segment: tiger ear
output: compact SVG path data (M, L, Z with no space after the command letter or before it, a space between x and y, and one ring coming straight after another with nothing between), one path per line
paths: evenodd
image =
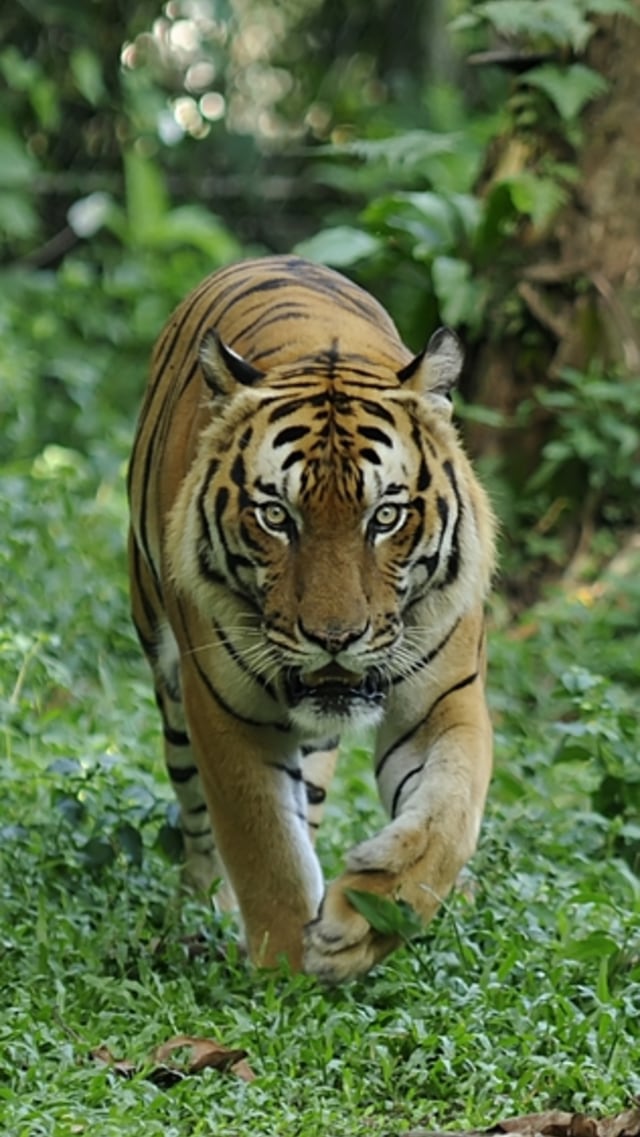
M264 377L265 373L254 366L226 345L215 330L207 332L201 343L199 356L205 381L215 395L230 395L238 383L246 386L252 386Z
M425 349L397 373L398 379L418 393L426 396L433 401L442 409L451 410L451 393L460 375L464 358L462 347L457 335L448 327L441 327L433 333Z

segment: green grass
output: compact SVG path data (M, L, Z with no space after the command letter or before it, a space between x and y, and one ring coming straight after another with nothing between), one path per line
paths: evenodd
M148 677L129 627L123 555L125 520L121 459L102 452L86 458L51 448L33 465L5 472L0 521L0 558L6 607L0 637L0 695L3 710L0 823L0 1131L7 1137L210 1135L217 1137L390 1137L414 1127L484 1127L504 1116L552 1107L614 1113L640 1091L640 884L635 872L640 848L640 731L638 726L640 571L610 584L601 597L555 595L513 625L495 604L490 683L497 735L497 766L481 845L461 888L427 934L362 981L329 991L307 977L249 971L238 955L233 930L196 902L177 903L178 866L170 859L174 813L160 758L159 731ZM365 755L357 747L343 755L320 848L328 873L338 871L342 851L380 820ZM255 1082L209 1070L164 1090L148 1078L153 1048L180 1033L204 1036L247 1051ZM100 1044L136 1063L139 1073L127 1081L89 1056ZM199 954L188 946L199 935Z

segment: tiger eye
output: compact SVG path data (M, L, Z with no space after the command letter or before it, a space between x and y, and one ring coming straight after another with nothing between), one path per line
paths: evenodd
M288 515L284 507L278 503L274 502L270 502L261 508L261 512L263 519L268 526L272 528L281 528L287 523Z
M402 512L402 507L392 503L386 503L378 507L373 516L373 522L376 527L381 530L388 530L392 528L399 522Z

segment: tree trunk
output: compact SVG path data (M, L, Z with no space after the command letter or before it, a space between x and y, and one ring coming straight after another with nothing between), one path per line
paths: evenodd
M602 22L591 41L585 62L603 75L609 84L609 94L591 106L584 116L583 143L577 158L579 175L571 201L560 213L549 232L537 234L529 227L521 233L520 255L511 285L524 306L525 324L539 332L537 350L532 350L523 334L484 345L475 363L475 399L511 418L537 384L552 385L562 367L584 370L594 358L606 367L617 366L634 382L640 369L640 340L638 329L640 298L640 23L618 15ZM533 426L505 430L478 426L469 429L470 446L476 452L506 457L512 471L520 471L523 477L534 469L549 428L549 417L541 414Z

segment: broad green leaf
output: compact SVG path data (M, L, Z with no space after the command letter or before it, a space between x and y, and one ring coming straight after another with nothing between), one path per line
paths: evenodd
M474 8L474 15L491 23L501 36L525 36L529 42L535 37L563 46L570 46L576 51L582 51L595 29L593 23L587 19L576 0L487 0Z
M154 162L132 150L128 150L124 157L127 215L130 238L133 245L145 245L147 237L159 224L168 213L169 204L162 174Z
M618 951L619 946L613 938L605 932L596 929L583 938L568 942L563 948L563 955L570 959L581 961L606 958Z
M346 889L345 894L350 903L369 923L375 930L382 934L397 935L404 939L410 939L424 930L423 926L415 912L403 902L395 902L388 899L366 891L351 889Z
M27 186L38 170L37 164L17 134L7 129L0 128L0 187L13 188Z
M349 155L368 162L383 161L390 166L412 166L431 158L445 154L454 153L463 143L463 137L458 134L439 133L420 130L413 130L383 139L359 139L345 144L321 148L320 152Z
M567 195L565 190L555 179L540 177L528 171L523 172L505 180L502 184L507 187L513 204L518 212L530 216L534 226L541 226L547 223L564 203Z
M13 191L9 192L0 191L0 233L6 234L12 241L19 240L27 240L36 236L41 229L41 218L24 192Z
M379 239L361 230L348 226L340 226L324 230L312 237L297 244L294 250L297 254L317 263L322 263L338 267L347 267L363 259L372 256L381 249L382 245Z
M431 268L434 287L443 321L455 327L463 323L473 326L478 326L482 319L485 298L482 286L472 279L471 268L468 262L450 256L438 256L433 259Z
M79 47L70 54L70 68L77 88L87 101L93 106L97 105L105 94L105 90L99 56L86 47Z
M528 72L522 77L521 83L540 89L551 101L562 118L566 121L574 120L589 102L605 93L608 88L607 82L599 73L584 65L577 63L563 68L550 64L543 65Z
M137 866L142 865L143 855L143 843L140 831L130 823L122 823L116 830L114 836L119 846L129 862Z
M91 868L102 868L113 863L115 859L115 852L111 844L107 841L98 837L93 837L88 840L81 850L82 857Z

